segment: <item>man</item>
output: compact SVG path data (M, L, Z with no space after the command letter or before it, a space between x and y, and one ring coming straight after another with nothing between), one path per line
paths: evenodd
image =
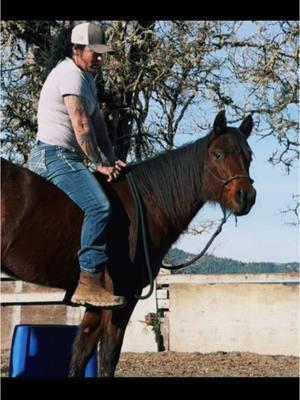
M110 212L110 204L100 184L83 162L84 157L88 158L94 165L95 170L106 176L109 183L117 178L126 164L120 160L116 159L98 103L94 76L101 61L101 55L112 50L105 42L103 27L93 23L82 23L71 29L64 29L58 37L50 55L51 62L54 67L49 73L41 91L38 108L38 123L37 142L31 152L29 163L29 168L47 179L64 191L84 212L84 218L81 235L81 244L78 254L80 269L80 277L78 285L71 299L72 303L112 309L123 307L126 300L120 296L115 296L103 288L101 282L108 259L106 252L106 228ZM53 53L55 58L53 63Z

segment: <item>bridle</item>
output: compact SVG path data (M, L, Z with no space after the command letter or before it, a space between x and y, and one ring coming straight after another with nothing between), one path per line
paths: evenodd
M210 169L211 168L206 167L207 170L214 178L223 183L223 184L220 191L219 197L219 201L221 201L223 193L224 187L226 186L233 181L237 179L245 178L249 180L251 184L255 182L254 181L248 174L238 174L226 179L223 178L213 173Z
M245 174L246 175L241 174L235 175L234 176L227 179L220 177L215 174L207 167L206 167L209 173L213 176L218 180L222 182L224 186L225 186L231 182L232 181L236 179L242 178L246 178L250 180L251 183L254 183L254 181L250 176Z

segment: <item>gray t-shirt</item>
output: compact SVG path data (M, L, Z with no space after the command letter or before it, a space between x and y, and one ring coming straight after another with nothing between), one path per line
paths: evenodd
M81 151L80 147L77 142L68 112L65 105L63 95L78 95L85 99L89 116L91 116L95 110L97 103L97 91L93 75L86 71L82 71L69 57L61 62L51 71L46 80L41 91L38 107L38 128L37 139L48 144L63 146L71 150L77 150Z

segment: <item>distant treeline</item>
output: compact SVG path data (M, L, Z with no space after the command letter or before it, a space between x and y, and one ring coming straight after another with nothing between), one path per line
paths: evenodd
M172 271L172 273L189 274L222 274L229 273L227 274L242 273L268 273L291 272L299 272L299 263L295 262L285 263L261 262L243 262L225 258L220 258L210 255L206 255L195 263L187 267L177 271ZM195 255L175 248L174 247L168 254L164 260L173 264L178 264L190 259Z

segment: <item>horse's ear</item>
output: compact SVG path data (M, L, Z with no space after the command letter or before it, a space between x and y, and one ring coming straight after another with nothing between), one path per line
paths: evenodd
M249 137L251 132L253 128L253 122L252 115L249 115L244 119L239 128L245 136L247 138Z
M217 115L214 122L213 127L214 132L216 136L223 134L226 130L227 120L226 122L225 110L221 110Z

